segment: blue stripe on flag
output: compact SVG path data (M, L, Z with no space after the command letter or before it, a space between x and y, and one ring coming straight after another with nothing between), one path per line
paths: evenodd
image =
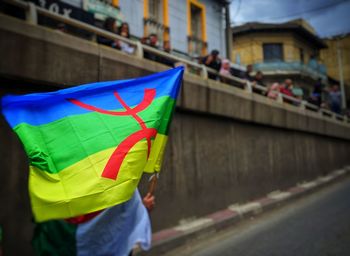
M123 109L122 105L114 97L113 92L117 91L129 106L134 106L142 101L144 94L144 89L149 88L156 88L156 98L164 96L169 96L176 99L180 85L183 69L182 67L177 68L136 79L116 81L92 83L75 87L47 93L37 93L19 96L6 95L2 99L2 111L12 128L21 123L25 123L36 126L52 122L68 116L82 114L90 112L71 103L67 99L71 98L78 99L83 102L103 109L110 110Z

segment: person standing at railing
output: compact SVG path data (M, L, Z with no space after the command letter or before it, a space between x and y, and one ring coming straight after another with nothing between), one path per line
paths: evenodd
M230 67L231 69L230 65L230 61L227 59L223 59L222 62L219 74L222 75L220 78L221 82L229 84L230 80L224 77L223 76L231 76Z
M268 98L276 100L278 96L279 92L280 94L280 89L283 87L278 83L276 82L274 83L269 87L267 95Z
M118 30L117 26L116 21L114 18L110 17L107 17L104 22L104 26L103 26L105 30L112 33L117 34ZM103 37L104 36L98 36L97 38L97 42L111 47L116 48L118 47L118 40L115 40Z
M127 43L120 40L118 40L116 41L117 45L116 49L117 48L129 54L132 54L135 50L136 49ZM125 38L130 39L130 35L129 24L125 22L124 21L118 29L118 35L119 35Z
M141 39L141 43L145 44L153 48L158 49L159 49L158 44L158 35L153 33L148 36L150 37L145 37ZM158 61L159 59L159 57L155 54L146 50L144 50L144 58L154 61Z
M253 82L257 84L258 85L266 87L266 85L264 81L264 77L262 71L258 70L255 75L253 79Z
M230 76L231 75L230 70L230 61L227 59L223 59L222 62L220 70L220 75Z
M314 101L314 104L320 107L322 102L322 97L323 87L322 80L320 77L314 86L314 88L311 97L313 97Z
M264 95L266 95L266 92L265 92L260 89L258 89L257 90L256 85L261 86L266 88L266 84L265 84L263 75L262 71L258 70L255 75L253 79L253 92L258 93Z
M293 88L293 83L291 79L286 79L283 85L280 90L281 93L285 95L290 97L294 97L292 90ZM284 98L284 102L289 103L293 103L291 100L287 99Z
M341 112L341 93L339 90L339 86L335 84L329 89L328 97L329 105L331 109L331 111L336 112L334 113L340 114Z
M215 49L213 50L212 50L210 54L200 59L200 63L219 72L221 68L221 60L219 57L219 51ZM210 79L217 80L218 76L217 75L210 72L208 72L208 76Z
M251 86L249 86L249 83L252 83L254 79L251 75L251 74L253 71L253 66L250 64L246 66L246 71L242 71L240 75L240 78L244 80L245 80L245 84L244 84L243 88L246 87L246 88Z
M252 82L253 82L254 78L251 75L251 74L253 71L253 66L250 64L246 66L246 71L241 73L241 78L247 81Z

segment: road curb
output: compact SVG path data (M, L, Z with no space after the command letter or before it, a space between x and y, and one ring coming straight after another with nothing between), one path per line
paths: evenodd
M280 206L316 191L332 183L349 174L350 174L350 166L347 166L342 169L336 170L325 176L319 177L317 179L299 184L283 191L274 191L261 198L257 199L245 204L239 204L231 205L226 208L198 219L181 224L181 225L159 231L153 234L152 241L152 248L146 252L137 251L134 255L161 255L169 251L186 244L193 240L198 239L228 228L240 221L275 208L280 207Z

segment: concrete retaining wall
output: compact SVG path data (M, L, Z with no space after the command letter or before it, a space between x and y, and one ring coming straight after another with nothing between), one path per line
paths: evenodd
M231 203L247 201L274 190L289 187L299 182L313 178L350 163L350 133L349 125L311 112L287 105L213 81L204 80L191 74L186 74L170 133L170 137L157 194L157 207L152 214L154 231L177 224L179 219L201 216L220 209ZM0 15L0 79L1 83L0 96L6 93L27 93L33 91L45 91L84 83L142 76L167 68L162 65L126 55L115 50L44 28L33 26L12 18ZM4 238L5 252L9 255L29 254L32 226L27 191L27 162L20 143L1 116L0 118L0 196L1 200L0 223L4 228ZM141 185L141 191L145 191L147 185L145 179Z

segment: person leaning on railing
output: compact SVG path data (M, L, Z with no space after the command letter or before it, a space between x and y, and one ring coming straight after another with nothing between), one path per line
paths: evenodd
M106 31L117 34L118 30L115 18L109 17L105 19L103 27ZM113 48L118 48L118 40L115 40L103 37L104 36L98 36L97 38L97 42L101 44L109 46Z
M220 71L219 70L220 75L224 75L229 76L231 75L230 70L230 61L227 59L223 59L222 62L221 66Z
M280 89L280 91L281 93L290 97L294 97L292 90L293 88L293 83L291 79L286 79L283 85ZM289 100L290 99L283 98L283 101L287 103L293 104L293 101Z
M263 78L263 73L259 70L258 70L255 75L253 79L253 83L252 81L253 87L253 92L263 95L266 95L266 92L256 88L255 85L266 87L266 85Z
M320 107L322 102L322 98L323 88L322 80L320 77L314 85L313 91L309 98L308 97L308 102L317 106Z
M229 84L230 82L230 80L224 77L223 76L230 76L232 75L230 71L230 61L227 59L223 59L221 65L221 67L219 73L220 75L224 75L222 76L220 78L221 82Z
M217 50L212 50L210 54L200 59L200 63L217 71L218 72L220 71L221 67L221 60L219 57L219 51ZM210 79L217 80L218 76L216 74L210 73L209 72L208 76Z
M253 67L251 64L247 65L246 70L247 71L242 71L239 76L240 76L241 79L245 80L245 84L244 84L242 89L247 88L248 84L249 83L253 82L254 78L251 75L252 70L253 72Z
M331 110L336 113L339 114L341 113L341 93L339 90L339 86L336 84L334 84L328 91L328 99L329 105Z
M157 34L153 33L148 36L149 37L144 37L141 39L141 43L145 44L153 48L158 49L159 49L158 44L158 38ZM145 52L144 50L144 58L154 61L158 61L159 59L159 57L155 54L146 50Z
M240 76L243 79L247 81L251 82L255 79L251 76L251 74L253 71L253 66L250 64L246 66L246 71L241 73Z
M267 97L271 99L277 100L278 96L278 95L280 92L281 87L283 87L278 83L276 82L274 83L268 88Z
M135 48L127 43L120 40L118 40L116 41L117 47L115 47L129 54L132 54L135 50ZM125 38L130 39L130 32L129 25L127 22L123 22L119 28L118 26L118 35L119 35Z

